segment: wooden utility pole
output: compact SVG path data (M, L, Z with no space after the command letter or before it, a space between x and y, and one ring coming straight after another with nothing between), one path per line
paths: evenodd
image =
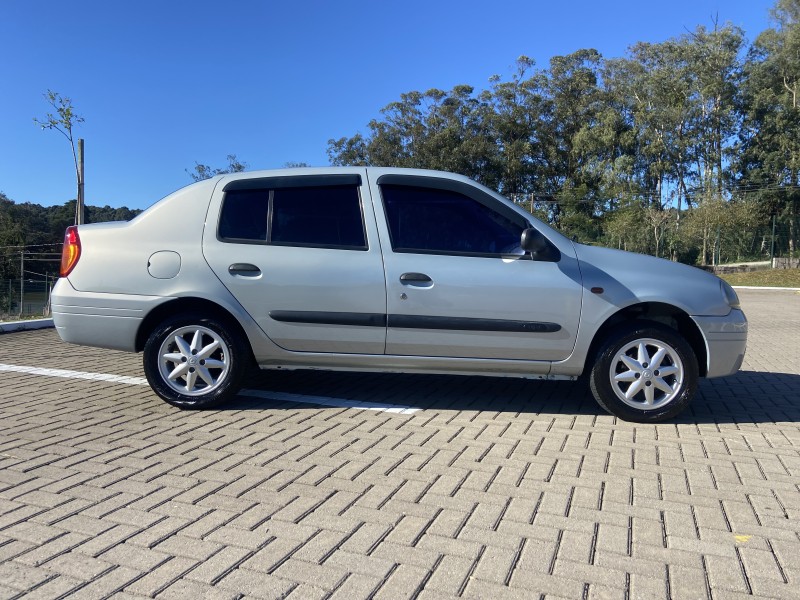
M19 316L21 319L23 315L24 295L24 248L20 253L20 295L19 312Z
M78 138L78 183L75 220L75 225L80 225L84 223L84 138Z
M775 241L776 221L776 217L777 213L773 211L772 218L772 232L770 250L770 268L775 268Z

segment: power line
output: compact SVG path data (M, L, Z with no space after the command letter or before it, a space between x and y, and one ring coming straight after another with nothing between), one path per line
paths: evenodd
M64 243L50 243L46 244L36 244L18 245L0 246L0 250L11 249L17 248L22 249L41 247L45 247L62 246Z
M31 275L35 275L41 277L47 278L51 278L54 276L51 274L34 272L26 269L24 274Z

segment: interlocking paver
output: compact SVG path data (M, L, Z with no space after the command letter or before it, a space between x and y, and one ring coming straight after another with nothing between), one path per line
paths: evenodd
M184 536L182 532L167 538L152 548L165 554L184 557L194 559L202 563L224 548L221 544L201 539L194 539Z
M89 556L74 552L68 552L58 555L44 564L44 567L48 570L66 576L82 580L90 580L114 568L114 565L103 560L93 558Z
M374 597L379 600L393 600L398 599L413 598L424 585L432 572L428 569L401 563L389 576Z
M339 583L343 582L349 573L345 570L340 568L327 565L321 565L314 563L298 560L292 557L280 565L273 573L277 576L289 580L308 584L328 590L335 589Z
M63 532L60 536L42 544L37 544L24 553L19 555L16 560L21 563L33 566L38 566L58 556L69 552L79 546L87 540L87 536L81 534L69 532Z
M79 548L82 553L92 556L98 556L109 549L130 539L140 534L139 529L131 525L116 525L102 534L94 537L89 537Z
M142 548L128 543L122 543L112 547L100 555L99 558L109 563L133 568L143 572L148 572L154 569L160 565L170 560L172 556L160 553L156 551Z
M304 543L284 538L280 539L271 537L265 540L261 545L262 547L243 563L242 567L249 570L254 570L266 573L271 573L292 556L294 552L302 548Z
M47 571L28 566L14 561L9 561L0 564L0 581L7 586L19 590L24 590L33 588L52 578L53 574Z
M372 597L373 593L383 582L383 578L352 573L347 578L330 596L331 599L340 600L357 600L366 599Z
M268 600L284 597L299 584L268 574L240 568L233 571L218 583L219 588L246 594L253 597Z
M30 599L35 600L54 600L58 598L64 598L69 596L86 585L86 582L61 576L55 576L41 585L31 590L26 591L24 597L26 600Z
M239 548L227 546L223 548L211 557L207 558L187 575L189 579L210 585L213 585L224 577L253 555L253 552Z
M147 572L144 576L134 581L125 587L125 591L136 594L140 594L148 596L152 596L159 593L171 585L198 565L197 561L181 557L174 557Z
M225 590L208 585L204 585L193 581L182 580L178 580L158 594L156 597L165 600L185 600L189 598L196 600L238 600L240 593L229 590Z
M751 322L749 350L741 372L730 378L702 382L691 408L672 423L649 425L624 423L602 412L581 385L508 379L308 372L252 373L246 386L268 390L419 407L419 412L404 415L240 397L218 410L180 412L159 401L147 387L6 372L0 374L0 586L1 596L100 598L344 598L397 597L610 598L796 598L800 575L800 293L741 291L742 300ZM113 364L113 374L142 377L140 356L62 345L53 330L0 335L0 362L98 372Z

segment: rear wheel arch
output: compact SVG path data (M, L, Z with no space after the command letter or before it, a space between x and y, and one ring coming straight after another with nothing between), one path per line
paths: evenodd
M137 352L143 351L148 339L154 330L167 319L184 314L194 313L218 320L222 323L245 342L252 362L255 363L251 345L248 337L237 319L225 308L209 300L195 297L181 297L169 301L160 305L148 313L138 328L135 348Z
M622 309L607 319L597 331L594 336L587 355L583 374L589 374L600 351L607 340L623 327L629 326L633 321L646 321L660 324L674 330L686 341L693 351L697 359L699 376L704 377L707 372L707 351L705 341L699 328L687 313L681 309L667 303L651 302L645 302L632 305Z

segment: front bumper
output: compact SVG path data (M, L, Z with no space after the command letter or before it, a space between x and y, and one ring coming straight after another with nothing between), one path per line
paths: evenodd
M742 365L746 349L748 323L743 311L734 308L729 314L723 317L693 316L692 318L701 331L706 344L707 366L707 378L721 377L736 373Z
M145 316L156 306L170 299L158 296L82 292L75 289L66 278L60 278L52 290L51 302L53 321L58 333L63 341L76 344L135 352L137 332Z

